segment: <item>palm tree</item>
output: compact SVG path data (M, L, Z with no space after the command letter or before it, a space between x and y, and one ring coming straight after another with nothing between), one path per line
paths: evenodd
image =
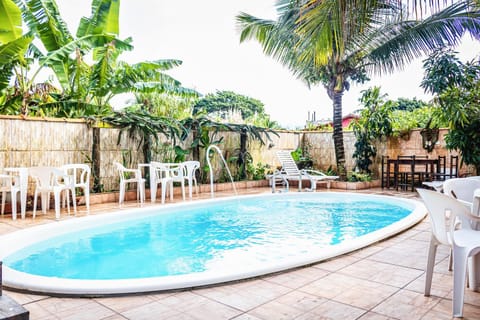
M445 7L426 18L413 18L409 16L409 10L401 6L401 1L384 0L342 1L331 1L279 0L277 4L278 20L263 20L244 13L239 14L237 18L241 31L240 40L255 39L262 45L265 54L272 56L286 66L300 79L311 85L322 83L333 103L333 135L337 167L340 176L346 177L342 122L342 96L350 86L350 82L362 83L368 80L368 75L379 75L393 72L404 67L409 62L440 47L456 45L467 30L477 38L480 34L480 13L472 1L461 1ZM412 9L421 4L414 1Z

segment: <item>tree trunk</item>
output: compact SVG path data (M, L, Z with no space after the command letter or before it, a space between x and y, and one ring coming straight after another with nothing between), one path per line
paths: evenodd
M92 127L92 131L93 140L92 145L92 164L93 186L93 192L98 193L103 191L103 187L100 180L100 168L101 164L100 159L100 128L96 127Z
M149 135L144 138L144 142L142 150L143 151L144 159L144 163L150 163L152 160L152 152L153 144L152 137ZM150 188L150 173L147 166L143 173L142 174L143 176L146 180L146 188Z
M246 172L246 162L245 164L246 159L245 159L247 151L247 146L246 148L247 142L247 132L245 128L241 128L240 139L240 151L238 157L237 164L239 167L239 179L244 181L247 177Z
M345 155L343 134L342 121L342 101L343 91L337 91L333 90L332 94L333 106L333 136L335 152L337 168L338 174L342 180L346 180Z

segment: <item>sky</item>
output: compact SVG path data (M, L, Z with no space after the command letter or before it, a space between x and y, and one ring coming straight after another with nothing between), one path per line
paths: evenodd
M187 1L143 0L122 0L120 8L120 38L132 37L134 50L121 55L119 59L132 63L148 60L167 59L178 59L183 61L182 65L166 72L180 81L184 87L195 89L203 95L225 90L231 91L260 100L265 106L265 111L285 128L302 128L309 116L319 120L333 118L332 104L323 86L308 87L274 59L263 54L260 45L254 41L239 43L240 34L234 18L242 11L261 18L272 19L276 18L275 0L191 0ZM404 98L415 98L427 101L432 97L425 94L420 86L423 75L422 64L424 57L408 65L403 71L373 79L362 86L354 85L343 95L343 116L360 109L358 101L362 91L374 86L381 86L381 92L391 99ZM90 16L91 1L56 0L60 11L70 30L74 35L81 16ZM462 61L473 60L480 52L480 44L467 38L457 50ZM127 98L123 97L115 102L120 105L126 103Z

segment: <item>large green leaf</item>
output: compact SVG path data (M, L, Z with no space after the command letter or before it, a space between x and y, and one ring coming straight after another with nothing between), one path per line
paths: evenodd
M10 63L15 60L22 60L23 56L25 53L29 45L33 39L32 37L22 37L3 45L0 46L0 66Z
M50 52L45 58L40 60L41 65L48 65L55 62L62 61L72 53L78 48L84 48L101 47L108 43L113 43L116 48L120 48L124 50L129 50L133 47L128 43L124 41L117 39L113 36L109 35L102 34L98 35L88 35L82 38L77 39L65 45L57 50Z
M28 0L27 3L28 10L24 14L24 18L31 30L38 34L39 37L47 51L54 51L61 48L73 40L73 39L65 23L61 17L57 6L54 0Z
M23 56L27 49L33 38L29 37L22 37L3 45L0 46L0 91L8 86L10 78L12 75L12 69L15 64L23 61Z
M73 85L70 81L71 77L75 71L73 67L79 64L68 57L77 50L82 49L88 50L94 48L102 48L107 44L113 44L118 49L125 50L129 50L133 47L129 43L115 38L114 36L101 34L102 35L89 35L72 41L57 50L50 52L44 57L39 59L40 66L48 66L53 69L59 81L64 88L68 86Z
M77 37L82 37L93 34L108 34L119 35L119 12L120 0L92 0L92 14L90 18L82 17L77 32Z
M100 58L96 62L93 67L92 74L90 82L90 86L95 95L102 97L108 94L111 89L111 80L113 77L115 69L116 59L119 53L113 45L107 45L104 47L98 48L95 55Z
M22 34L22 27L21 12L18 6L11 0L0 0L0 44L4 44L19 38Z

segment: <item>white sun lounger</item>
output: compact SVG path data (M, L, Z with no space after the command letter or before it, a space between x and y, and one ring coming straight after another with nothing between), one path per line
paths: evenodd
M298 181L299 191L303 190L302 189L302 181L307 179L310 183L310 188L304 190L311 191L315 191L318 183L326 184L326 185L329 190L331 181L335 180L339 178L338 176L331 176L327 175L322 172L315 170L310 170L304 169L300 170L291 155L291 151L287 150L282 150L277 152L277 157L280 162L282 167L280 171L275 174L268 177L271 181L272 189L275 184L274 178L275 179L281 178L285 180L293 180Z

